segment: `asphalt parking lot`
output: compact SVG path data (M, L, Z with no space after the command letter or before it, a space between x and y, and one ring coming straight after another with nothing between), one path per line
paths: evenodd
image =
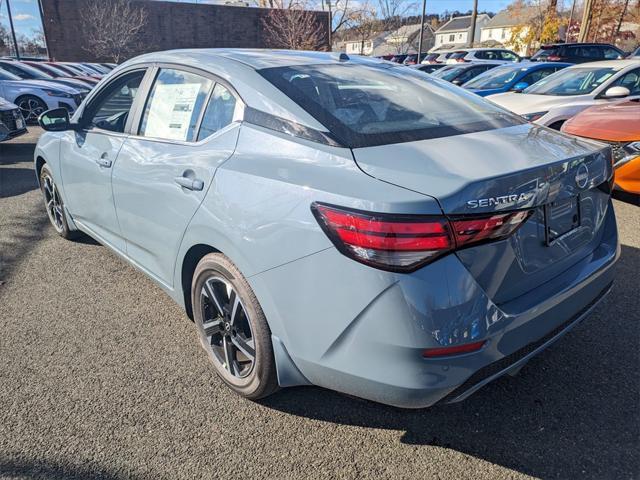
M403 411L311 387L284 390L260 403L250 403L231 393L217 378L200 346L191 322L156 285L91 239L72 243L57 236L48 223L32 169L31 154L39 131L33 128L31 134L0 145L0 478L126 479L231 478L429 478L454 479L561 478L625 479L640 478L640 208L615 201L622 246L615 287L607 298L585 322L528 364L517 377L500 379L462 403L417 411Z

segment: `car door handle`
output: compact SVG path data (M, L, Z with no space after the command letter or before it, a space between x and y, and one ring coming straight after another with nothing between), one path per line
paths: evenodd
M100 158L95 160L97 164L101 167L107 168L111 167L112 163L112 161L111 160L107 158L107 156L106 152L102 154Z
M175 183L187 189L195 191L199 191L203 190L204 186L204 182L199 179L192 179L184 176L180 176L174 178Z

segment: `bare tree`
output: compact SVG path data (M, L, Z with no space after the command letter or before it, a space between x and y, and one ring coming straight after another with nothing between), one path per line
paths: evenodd
M378 31L380 27L380 23L376 17L376 11L367 3L363 3L357 11L353 12L351 28L353 32L355 32L360 43L360 54L364 54L365 42L371 39L374 33Z
M321 19L311 11L304 10L301 5L283 9L273 9L263 18L262 25L265 32L267 40L271 47L298 50L316 50L325 49L327 43L326 32Z
M384 30L388 31L398 29L403 23L403 19L407 16L408 12L414 8L416 4L410 0L378 0L378 13L384 25Z
M111 61L117 63L128 58L133 55L139 53L141 49L140 34L147 22L147 13L145 9L134 5L128 0L102 0L98 1L87 1L80 11L87 45L83 48L96 58Z

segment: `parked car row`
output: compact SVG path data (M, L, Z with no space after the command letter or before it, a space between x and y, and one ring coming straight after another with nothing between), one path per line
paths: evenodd
M18 106L27 124L35 124L40 114L47 110L61 107L72 113L77 109L82 101L103 76L116 65L106 64L36 61L32 60L18 61L10 59L0 59L0 96L9 102Z
M491 101L523 117L528 121L569 133L613 144L616 170L616 186L625 192L640 195L640 57L574 64L558 61L531 61L506 64L494 62L475 62L451 64L434 64L416 65L411 68L429 73L433 77L451 82Z

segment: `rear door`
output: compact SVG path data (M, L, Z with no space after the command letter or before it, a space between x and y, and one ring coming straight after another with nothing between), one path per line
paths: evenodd
M132 135L123 145L113 177L113 189L117 213L129 257L162 283L171 286L175 260L182 236L189 222L204 198L218 166L234 152L239 129L239 117L242 106L231 87L200 71L167 65L157 68L154 74L155 78L144 107L141 111Z

